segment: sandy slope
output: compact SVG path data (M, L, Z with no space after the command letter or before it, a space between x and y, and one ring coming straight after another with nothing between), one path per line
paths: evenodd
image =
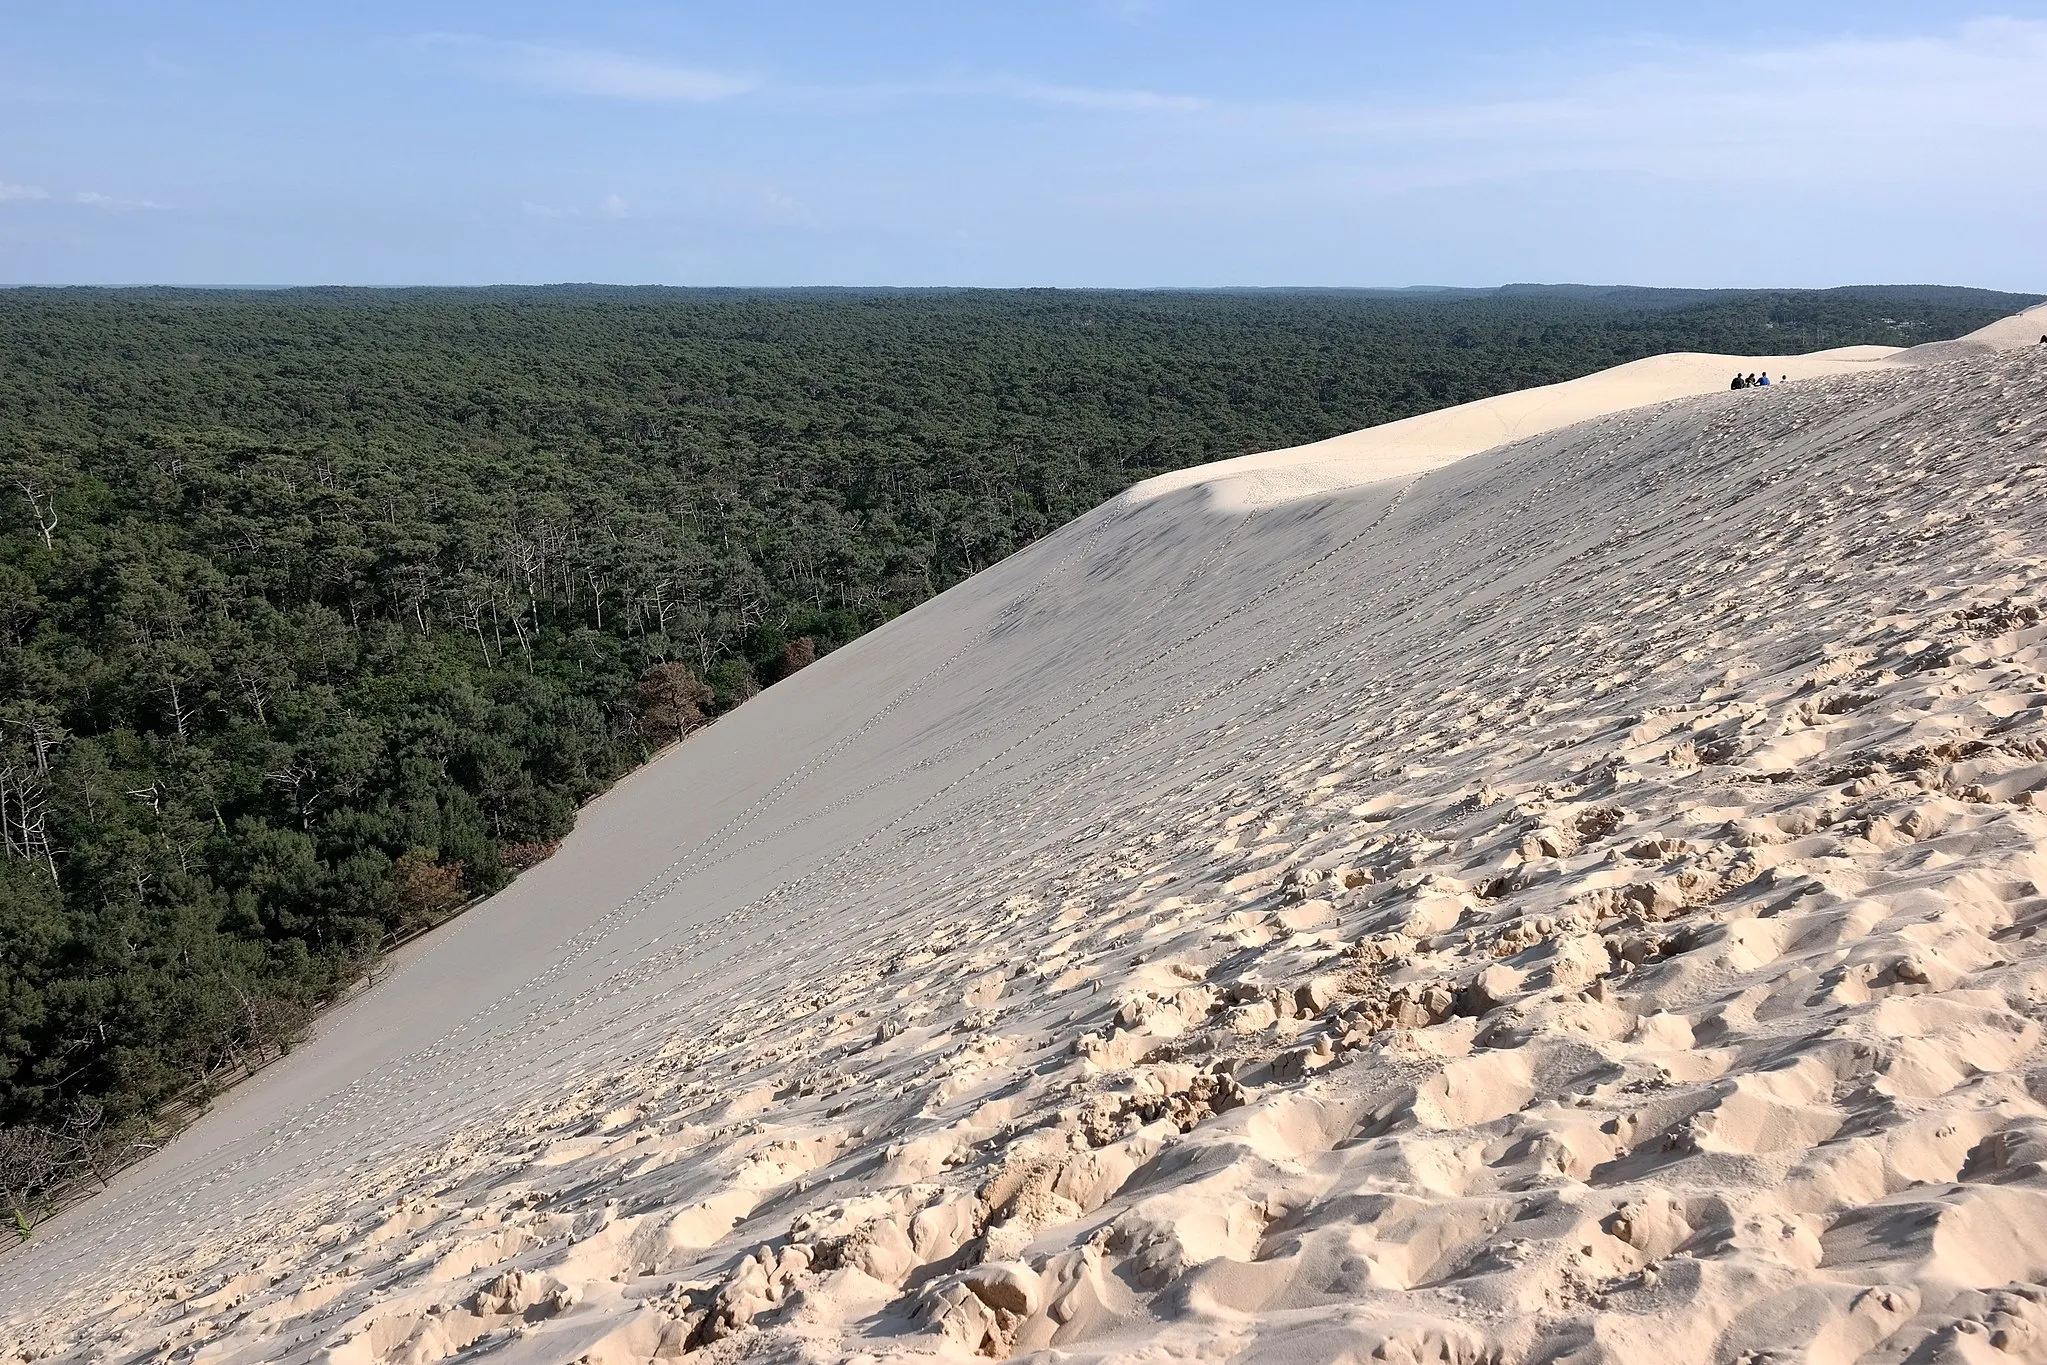
M1601 415L1726 390L1734 374L1768 373L1775 382L1828 378L2038 344L2047 333L2047 303L1989 325L1965 337L1903 351L1891 347L1856 346L1790 356L1746 357L1706 353L1673 353L1643 359L1571 381L1514 392L1292 448L1247 456L1160 476L1137 486L1131 494L1142 499L1194 486L1208 487L1219 503L1240 509L1414 474L1504 444L1533 437Z
M1675 353L1646 358L1573 380L1493 397L1288 449L1252 455L1159 476L1133 488L1132 496L1143 499L1194 486L1207 487L1222 506L1240 509L1415 474L1476 453L1617 411L1726 390L1735 374L1768 373L1774 381L1836 377L1895 366L1898 348L1858 346L1799 356L1756 358L1704 353Z
M2036 930L2047 918L2047 626L2047 353L1974 351L1932 369L1881 363L1764 392L1712 392L1542 435L1434 469L1356 487L1387 448L1363 437L1296 461L1147 485L771 690L598 802L559 856L441 934L151 1166L0 1263L0 1339L19 1356L227 1361L819 1359L1045 1351L1080 1360L2047 1360L2047 965ZM1478 420L1551 425L1583 412L1552 390Z
M1907 359L1921 363L1927 363L1990 351L2028 348L2047 343L2047 303L2000 320L1962 338L1911 348L1910 353L1899 353Z

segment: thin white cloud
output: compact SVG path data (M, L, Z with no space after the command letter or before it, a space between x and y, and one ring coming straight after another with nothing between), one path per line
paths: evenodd
M536 221L587 224L594 220L655 222L699 228L812 229L820 225L809 205L777 186L742 176L738 178L693 177L686 185L657 178L645 186L646 197L609 193L592 202L571 203L524 200L518 206L522 216ZM610 231L593 225L568 231Z
M757 88L758 82L752 77L698 67L662 62L597 48L494 40L469 35L429 34L418 40L422 46L459 54L466 64L483 74L558 93L641 102L705 103L731 98Z
M434 32L415 39L416 46L450 55L477 74L554 92L632 101L710 103L757 91L787 96L832 99L997 98L1087 111L1190 113L1208 106L1209 101L1196 96L1139 89L1098 88L1003 75L950 77L928 82L888 83L838 87L772 86L753 76L655 61L599 48L490 39L473 35Z
M162 205L147 200L119 198L92 191L58 194L40 186L0 182L0 203L17 202L65 203L112 211L144 209L160 209Z
M1163 93L1139 89L1106 89L1065 85L1010 77L995 77L961 83L956 89L960 93L996 96L1055 106L1107 111L1190 113L1206 107L1210 102L1197 96Z
M1075 151L1062 187L1094 207L1135 214L1168 202L1190 213L1291 215L1370 203L1410 192L1542 180L1583 185L1621 176L1637 190L1660 183L1734 187L1746 194L1847 195L1858 205L1886 195L1920 206L1927 195L2021 192L2047 143L2047 99L2040 98L2038 73L2047 67L2047 22L1991 19L1905 37L1748 45L1651 43L1558 50L1487 68L1486 83L1401 96L1306 99L1217 98L1145 127L1141 141Z
M2047 23L1990 19L1944 33L1891 39L1845 39L1784 48L1665 47L1640 51L1634 60L1551 77L1548 88L1532 80L1509 96L1478 100L1241 104L1224 111L1235 134L1288 142L1298 151L1346 155L1392 188L1562 171L1625 171L1679 178L1923 180L1964 163L1978 169L2003 162L2017 175L2047 135L2047 103L2039 95L2038 72L2047 66Z
M779 93L809 100L858 106L914 101L975 99L1008 101L1105 112L1190 114L1215 106L1215 102L1200 96L1144 90L1080 86L1000 74L955 73L925 81L872 83L842 86L780 86Z
M115 211L148 210L160 209L165 206L149 200L121 198L90 191L85 191L72 196L74 202L92 207Z
M570 219L591 217L617 219L633 216L630 201L618 193L608 193L590 207L551 205L529 200L521 202L521 213L528 217L542 219Z

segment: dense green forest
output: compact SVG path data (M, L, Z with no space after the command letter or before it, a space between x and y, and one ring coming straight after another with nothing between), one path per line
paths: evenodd
M0 1133L10 1198L27 1202L153 1125L165 1099L277 1052L395 936L442 917L551 851L583 802L668 741L1151 473L1320 437L1673 349L1783 352L1857 342L1907 344L1958 335L2036 299L1936 288L1739 293L1517 287L1490 292L699 291L597 288L269 292L22 290L0 292Z

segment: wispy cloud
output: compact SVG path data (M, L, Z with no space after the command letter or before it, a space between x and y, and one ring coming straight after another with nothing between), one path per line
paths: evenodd
M750 88L765 102L805 106L837 118L892 110L936 118L952 103L999 120L1003 103L1071 114L1029 121L1028 135L1061 152L1043 191L1078 211L1287 216L1338 205L1361 208L1407 192L1527 186L1531 202L1550 203L1563 186L1614 185L1618 194L1657 194L1656 184L1735 188L1751 199L1780 192L1809 203L1824 199L1861 213L1888 197L1901 205L2023 178L2047 140L2047 101L2038 96L2038 71L2047 68L2047 21L1997 20L1934 27L1915 35L1799 42L1750 36L1704 43L1586 38L1471 72L1433 75L1426 88L1391 94L1366 77L1317 99L1260 91L1120 88L1045 75L955 67L893 82L808 85L763 77L755 81L579 49L447 37L433 41L505 79L620 98L712 98ZM685 211L657 177L621 184L633 203L604 209L590 186L572 216L659 219ZM968 172L1011 187L1040 172L974 164ZM1098 139L1067 125L1115 124L1117 137ZM798 189L828 219L834 208L807 183ZM534 206L529 214L568 216L572 211Z
M978 94L1070 108L1111 111L1190 113L1207 107L1210 101L1197 96L1163 93L1139 89L1108 89L1067 85L1010 77L994 77L957 83L949 88L939 87L943 93Z
M497 40L458 34L428 34L417 40L423 46L454 54L479 73L533 87L568 94L640 102L704 103L727 99L755 89L760 82L749 76L654 60L598 48Z
M693 182L685 187L656 183L651 204L613 191L592 202L562 204L527 200L519 206L524 217L539 220L621 220L739 224L755 227L779 228L816 226L816 219L806 204L775 186L743 179L721 183Z
M567 206L546 204L528 200L522 203L521 210L526 217L545 219L568 219L592 217L598 218L619 219L635 216L630 201L622 195L614 192L605 195L593 205L587 207L574 205Z
M119 198L92 191L58 194L40 186L0 182L0 203L25 202L65 203L112 211L147 209L159 209L164 206L148 200Z
M1927 35L1749 48L1668 43L1556 56L1517 83L1475 97L1461 91L1408 99L1228 100L1207 103L1160 147L1208 162L1254 166L1336 193L1385 192L1559 174L1628 174L1670 180L1875 186L1926 183L1959 174L2023 174L2047 136L2047 102L2039 97L2038 72L2047 66L2047 23L1990 19Z
M85 190L72 196L73 201L88 206L114 211L155 210L165 207L153 201L142 199L122 198Z
M1189 114L1216 106L1216 102L1200 96L1140 89L1082 86L1003 74L956 72L930 79L837 86L781 86L781 94L807 100L862 105L941 100L994 100L1103 112Z
M1007 75L955 75L935 80L838 86L771 84L757 76L666 62L594 47L501 40L466 34L430 33L413 40L417 46L445 55L477 74L542 90L601 98L645 102L711 103L754 92L800 99L896 100L926 98L987 98L1082 110L1139 113L1189 113L1208 107L1210 101L1197 96L1140 89L1101 88Z

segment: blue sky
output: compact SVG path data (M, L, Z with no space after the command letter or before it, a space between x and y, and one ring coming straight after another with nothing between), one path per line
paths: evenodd
M1661 5L1445 0L1416 4L1116 0L674 3L270 3L0 0L0 283L378 284L598 281L692 284L1231 285L1490 284L1523 280L1725 285L1950 282L2047 291L2047 2Z

